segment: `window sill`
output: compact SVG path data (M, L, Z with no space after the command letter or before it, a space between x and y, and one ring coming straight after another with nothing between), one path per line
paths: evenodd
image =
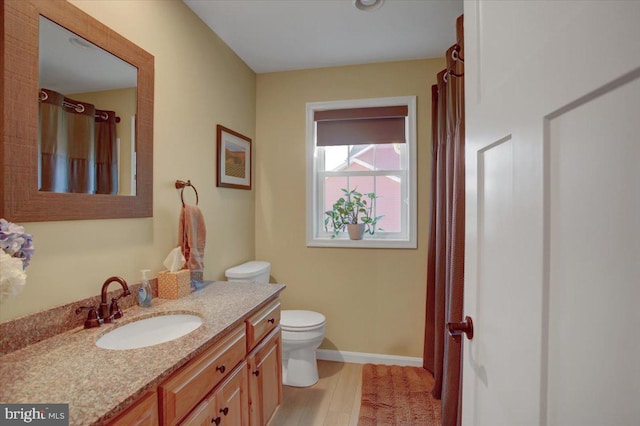
M329 238L318 238L307 240L307 247L322 247L345 248L372 248L395 249L416 249L417 245L415 241L406 240L376 239L369 239L365 238L361 240L351 240L347 238L337 238L333 239Z

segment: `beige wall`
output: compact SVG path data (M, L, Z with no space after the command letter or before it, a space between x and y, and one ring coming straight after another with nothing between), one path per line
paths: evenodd
M0 321L6 320L86 297L98 294L103 281L111 275L119 275L131 282L139 282L139 269L148 268L155 274L163 268L162 263L169 250L177 244L177 225L180 206L179 192L173 187L176 179L190 179L197 187L207 227L207 242L205 260L205 279L221 279L227 267L254 257L254 192L215 187L216 124L222 124L254 139L255 125L255 74L180 0L162 1L133 0L125 1L103 1L73 0L72 3L155 56L154 167L154 218L30 223L24 223L28 232L34 235L36 253L27 271L28 277L27 286L19 296L11 298L0 306Z
M288 286L283 293L283 309L312 309L327 316L327 335L322 347L327 349L418 357L422 356L425 308L428 225L428 199L430 184L431 102L430 87L435 81L435 76L445 65L441 58L277 73L259 74L257 78L256 163L256 258L272 261L272 277ZM418 249L371 249L307 248L305 242L305 106L307 102L398 96L418 95Z

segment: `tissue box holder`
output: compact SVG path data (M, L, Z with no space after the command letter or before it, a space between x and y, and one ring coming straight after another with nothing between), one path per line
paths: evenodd
M158 277L158 297L164 299L176 299L184 297L191 293L190 278L190 269L184 269L176 272L164 271L159 272Z

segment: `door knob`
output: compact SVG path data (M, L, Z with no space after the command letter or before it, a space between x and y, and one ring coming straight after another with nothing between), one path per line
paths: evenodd
M473 322L471 316L466 316L464 321L455 323L447 323L447 328L450 335L454 337L459 336L464 333L469 340L473 339L474 332L473 327Z

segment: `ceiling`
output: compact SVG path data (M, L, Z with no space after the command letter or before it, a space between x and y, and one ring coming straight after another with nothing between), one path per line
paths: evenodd
M247 65L257 73L426 58L443 56L446 49L455 43L455 19L464 12L462 0L385 0L381 6L373 10L361 11L356 8L353 0L183 0L207 25L231 47Z
M124 61L53 22L41 16L39 23L39 86L65 94L70 94L133 87L137 87L137 69Z

